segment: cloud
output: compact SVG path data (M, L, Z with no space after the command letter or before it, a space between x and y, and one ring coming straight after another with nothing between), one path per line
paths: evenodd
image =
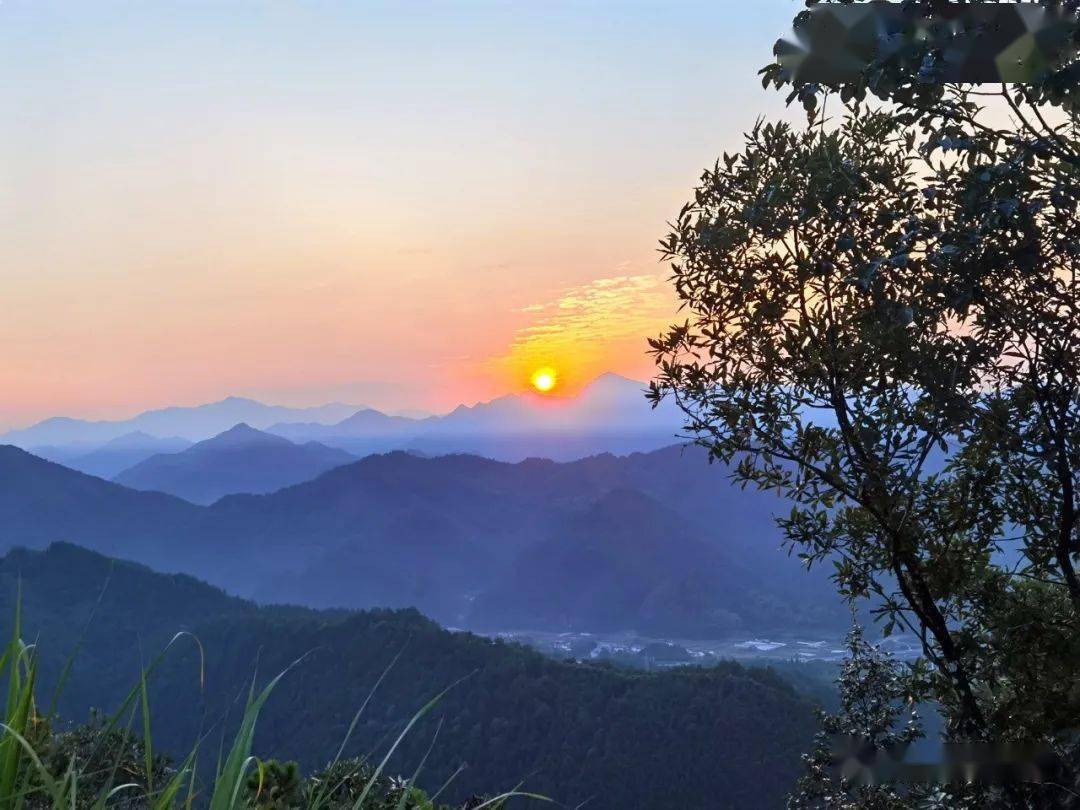
M660 274L626 274L596 280L584 285L566 289L553 301L532 304L518 311L539 316L516 331L506 354L495 361L518 379L524 378L536 367L550 365L559 369L562 377L583 382L599 373L633 364L641 365L646 355L646 338L655 335L671 323L677 307L673 291Z

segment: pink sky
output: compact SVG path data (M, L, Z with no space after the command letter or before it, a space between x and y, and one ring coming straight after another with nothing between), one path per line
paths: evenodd
M0 7L0 45L6 63L0 94L7 121L0 135L0 347L0 425L24 424L53 414L113 418L168 404L194 404L239 394L296 406L338 400L384 408L442 410L524 388L534 366L557 367L564 393L607 370L644 380L651 374L644 340L676 316L675 302L654 248L704 168L760 114L782 109L778 97L761 89L754 76L796 6L784 0L763 1L756 17L725 14L715 3L625 4L618 13L586 2L430 4L420 16L410 4L154 3L7 0Z

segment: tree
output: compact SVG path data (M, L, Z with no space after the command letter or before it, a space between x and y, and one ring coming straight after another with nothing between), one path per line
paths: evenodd
M901 810L908 806L908 798L889 785L853 784L837 774L834 765L834 748L838 737L852 738L880 748L907 745L923 736L922 727L908 688L910 681L900 664L892 656L865 640L862 628L856 623L847 637L848 658L842 666L837 682L841 706L835 714L821 713L822 731L817 735L813 751L803 757L807 769L788 802L788 810L816 810L822 808L849 810L868 807ZM905 714L908 720L900 724Z
M852 600L871 600L886 635L899 626L918 636L931 669L924 697L939 703L951 739L1050 740L1068 755L1065 731L1080 721L1080 584L1076 570L1080 557L1080 287L1080 139L1076 64L1057 65L1036 85L990 91L928 82L919 72L935 56L912 49L887 64L871 65L860 84L845 87L795 86L810 116L807 128L758 122L738 155L726 155L708 172L660 246L689 318L650 343L659 367L650 398L674 397L686 413L688 432L745 483L782 491L795 504L781 525L790 547L810 565L832 563L840 592ZM1064 785L1026 786L999 801L1065 805L1076 788L1075 761ZM836 92L845 106L838 121L821 113ZM766 68L766 84L791 85L781 70ZM1001 109L1013 117L1001 127Z

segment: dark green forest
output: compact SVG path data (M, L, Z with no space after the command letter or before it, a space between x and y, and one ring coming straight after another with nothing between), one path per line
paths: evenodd
M432 791L465 765L443 798L460 802L475 794L493 795L520 785L574 807L585 799L594 808L682 806L779 807L799 770L799 758L816 728L811 704L775 673L731 663L652 674L550 659L522 646L444 630L415 611L324 612L290 607L261 608L182 575L163 575L66 544L55 544L45 551L12 550L0 563L0 610L10 617L21 585L24 639L38 641L41 673L37 699L43 710L71 652L78 651L57 706L64 723L83 722L93 707L106 711L118 705L139 677L140 665L149 666L179 630L192 634L178 638L151 673L149 694L156 751L183 755L202 734L214 753L237 725L252 678L260 685L292 666L275 689L258 723L253 752L261 758L296 761L308 773L333 759L353 717L387 667L393 665L356 726L347 756L381 754L423 703L455 683L436 708L413 729L391 761L392 772L409 774L431 747L419 784Z

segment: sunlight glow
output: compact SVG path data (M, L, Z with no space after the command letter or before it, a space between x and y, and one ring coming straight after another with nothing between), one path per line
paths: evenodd
M536 390L542 393L550 392L556 385L558 377L557 373L554 369L545 367L534 371L531 377L531 383Z

